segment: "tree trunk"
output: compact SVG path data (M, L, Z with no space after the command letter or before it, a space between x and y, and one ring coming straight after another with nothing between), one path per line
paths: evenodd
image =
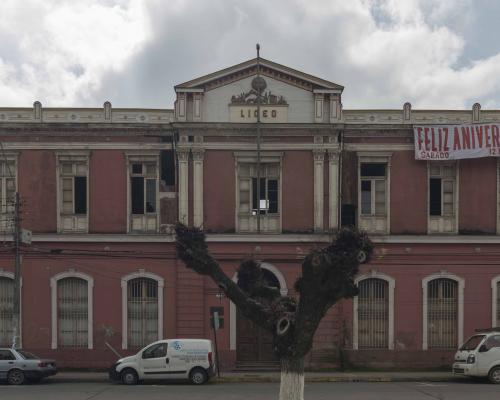
M304 357L290 359L284 358L280 359L281 367L281 376L279 400L304 400Z

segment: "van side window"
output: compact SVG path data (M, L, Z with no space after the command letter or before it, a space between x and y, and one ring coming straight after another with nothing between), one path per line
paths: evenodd
M489 350L493 348L497 348L500 347L500 335L494 335L487 339L484 344L486 346L487 350Z
M159 343L161 344L156 344L149 347L147 349L143 351L142 356L143 359L156 358L166 357L168 344L166 343Z

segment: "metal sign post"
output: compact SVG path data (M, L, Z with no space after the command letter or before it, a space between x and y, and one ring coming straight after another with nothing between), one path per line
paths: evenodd
M213 314L213 325L212 323L214 336L215 352L216 362L217 374L220 379L219 355L218 351L217 338L217 331L220 327L220 324L219 313L215 311Z

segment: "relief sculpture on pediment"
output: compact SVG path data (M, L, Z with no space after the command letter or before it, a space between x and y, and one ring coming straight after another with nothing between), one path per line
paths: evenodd
M239 95L233 95L231 98L231 104L237 105L256 104L257 100L258 92L253 89L247 92L243 92ZM286 105L288 104L286 100L283 96L274 95L271 91L267 91L262 94L260 103L263 105Z

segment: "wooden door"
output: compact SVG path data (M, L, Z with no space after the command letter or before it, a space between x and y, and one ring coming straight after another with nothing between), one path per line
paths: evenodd
M273 351L273 338L272 333L258 326L254 323L237 312L237 361L242 362L251 362L274 361L278 360ZM267 270L263 269L264 277L270 286L279 288L279 282L273 273Z

